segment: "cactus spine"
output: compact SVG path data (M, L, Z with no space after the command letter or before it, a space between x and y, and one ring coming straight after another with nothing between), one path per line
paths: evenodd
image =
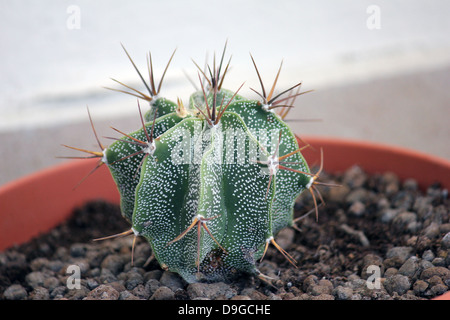
M174 54L172 54L157 88L155 84L151 56L148 57L149 83L145 81L129 54L125 51L145 86L148 94L113 80L132 91L111 89L132 95L149 102L151 108L143 115L138 102L142 128L128 134L114 128L121 136L106 148L97 140L101 151L96 152L70 147L100 158L98 166L106 164L120 192L122 216L131 224L131 229L120 235L144 236L151 246L154 255L163 269L179 273L188 283L201 280L218 281L230 279L242 273L259 274L257 266L271 244L275 246L294 266L296 260L276 243L275 238L280 229L294 225L293 208L296 199L305 189L310 191L317 206L314 194L317 174L312 174L300 151L309 145L299 146L298 140L284 120L296 97L304 93L299 91L301 82L275 96L275 89L281 66L269 93L267 94L255 62L251 56L261 85L260 100L247 99L238 94L242 86L234 92L221 88L230 63L224 67L225 46L220 62L198 73L201 89L191 95L187 107L179 98L176 103L160 96L161 83Z

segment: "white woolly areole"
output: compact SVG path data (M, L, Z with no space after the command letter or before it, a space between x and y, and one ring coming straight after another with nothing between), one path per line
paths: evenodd
M150 142L152 143L147 143L147 147L144 148L143 151L148 154L153 155L153 154L156 149L156 145L154 141Z
M269 156L268 159L268 166L270 170L273 174L277 174L276 173L278 169L279 164L279 160L277 156Z
M315 177L314 176L310 178L310 180L306 186L306 189L309 189L311 187L315 180Z
M267 112L271 112L274 113L274 110L273 109L269 109L269 107L273 106L270 104L263 104L262 107L263 110Z
M139 236L140 235L138 231L133 228L130 229L133 231L133 232L135 236Z
M103 155L101 159L101 161L107 165L108 165L108 162L106 154L107 148L106 148L104 149L103 149L102 153Z

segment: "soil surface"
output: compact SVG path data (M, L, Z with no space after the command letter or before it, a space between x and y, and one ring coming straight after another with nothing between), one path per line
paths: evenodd
M314 206L310 192L303 193L296 202L295 217L304 217L297 221L296 228L286 228L279 233L275 240L298 262L296 268L271 245L258 269L266 276L275 279L268 282L252 275L231 283L199 283L189 284L176 274L161 269L155 259L149 260L151 249L144 239L136 239L133 265L131 259L132 236L96 241L91 240L129 230L129 225L120 215L119 206L100 201L89 203L77 209L70 219L50 232L20 246L14 247L0 253L0 299L114 299L189 300L194 299L275 300L358 300L429 299L447 292L450 287L450 204L448 192L435 183L424 190L419 190L417 182L412 179L401 181L392 173L368 176L361 168L355 166L338 175L322 174L320 181L341 184L339 187L317 186L325 202L319 209L318 221L314 212L306 215ZM81 282L77 284L73 279L79 270Z

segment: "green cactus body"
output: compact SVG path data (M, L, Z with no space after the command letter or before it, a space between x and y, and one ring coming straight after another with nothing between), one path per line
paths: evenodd
M296 261L275 243L274 238L281 229L292 226L294 202L300 193L310 188L316 177L310 173L308 165L303 157L296 137L280 115L269 109L265 101L249 100L233 92L221 88L221 76L214 66L208 90L203 89L191 95L187 109L180 101L176 103L164 98L149 98L151 109L145 114L142 128L132 133L123 135L103 151L104 159L117 185L121 198L121 208L124 218L130 222L132 231L135 235L144 237L150 244L155 257L163 269L179 273L188 283L201 280L220 281L230 279L242 273L259 274L257 264L271 242L292 262Z

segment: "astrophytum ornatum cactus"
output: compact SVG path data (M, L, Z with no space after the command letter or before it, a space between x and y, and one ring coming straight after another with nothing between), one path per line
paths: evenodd
M179 98L176 103L160 95L161 84L173 55L166 66L159 85L155 86L151 56L148 56L149 82L145 81L132 59L125 51L149 93L147 94L114 80L131 91L114 90L127 93L149 102L150 108L143 116L139 105L142 127L135 132L125 133L115 129L121 136L106 148L97 140L102 150L98 152L72 148L90 153L108 167L120 193L122 215L131 225L131 229L120 235L133 234L145 238L150 244L153 254L163 269L178 272L188 283L201 280L222 281L243 273L260 275L257 264L263 257L269 245L273 245L295 266L296 260L279 246L274 239L279 231L294 224L293 209L296 198L305 190L309 190L313 197L317 215L317 204L314 194L317 174L312 174L300 151L309 145L299 146L299 140L283 120L296 97L304 93L299 91L301 82L275 95L275 89L280 69L270 91L266 92L255 62L251 56L261 85L260 99L252 100L239 95L237 91L228 91L221 87L230 62L224 67L225 48L219 63L198 72L199 89L192 94L186 106Z

